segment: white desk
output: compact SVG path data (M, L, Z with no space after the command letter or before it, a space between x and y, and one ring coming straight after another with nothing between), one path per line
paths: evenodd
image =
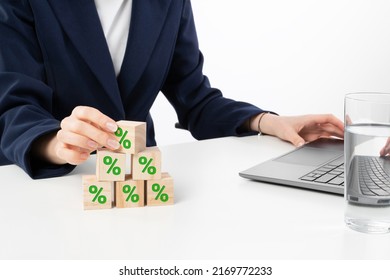
M81 174L94 174L95 162L91 160L77 168L72 174L65 177L32 181L22 170L15 166L0 167L1 188L0 219L0 259L390 259L390 235L368 235L352 231L345 226L343 220L344 201L342 196L333 195L249 181L238 176L238 172L262 161L293 149L291 145L274 138L253 136L242 138L226 138L162 147L163 170L170 172L175 180L175 205L171 206L84 211L82 205Z

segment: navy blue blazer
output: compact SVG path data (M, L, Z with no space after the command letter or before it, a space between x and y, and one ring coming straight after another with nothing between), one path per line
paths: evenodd
M241 134L240 127L246 119L263 111L253 105L224 98L219 90L211 87L207 77L202 74L203 57L199 49L190 0L134 0L127 46L120 74L116 77L107 45L93 0L1 0L0 5L0 165L15 163L25 170L32 178L40 178L64 175L74 169L72 165L53 165L34 159L30 154L31 145L38 138L48 133L59 130L61 120L68 115L78 105L92 106L115 120L147 121L147 145L156 145L152 120L149 111L157 95L161 91L173 106L177 113L180 124L191 132L196 139L202 139Z

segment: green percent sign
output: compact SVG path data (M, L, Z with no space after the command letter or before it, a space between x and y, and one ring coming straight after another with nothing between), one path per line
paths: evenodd
M157 170L155 166L150 166L151 162L152 164L153 159L151 157L149 160L145 157L143 156L139 158L139 163L142 165L144 165L144 167L142 171L142 173L145 173L147 171L148 174L153 175L157 172Z
M121 168L114 165L117 163L118 159L113 160L112 157L109 156L105 156L103 159L103 163L106 165L110 166L108 170L107 169L107 174L112 173L115 175L120 175L121 173Z
M92 200L92 202L98 201L98 203L103 204L105 204L107 201L107 197L103 195L100 195L103 190L103 188L97 189L99 188L95 185L91 185L89 188L89 193L92 194L96 194Z
M163 192L165 188L164 184L162 187L158 184L156 183L152 185L152 191L158 194L157 195L155 198L155 200L159 200L159 198L162 202L166 202L170 199L169 198L168 194L164 193Z
M126 197L126 202L127 202L131 199L132 202L134 203L138 202L140 198L138 194L134 194L134 192L136 188L136 186L131 187L130 185L124 185L122 189L123 193L128 194L127 199Z
M128 138L127 140L126 137L128 133L128 131L123 131L123 129L119 127L118 126L117 132L116 130L115 134L117 137L121 137L119 141L120 144L126 149L130 149L131 147L131 142Z

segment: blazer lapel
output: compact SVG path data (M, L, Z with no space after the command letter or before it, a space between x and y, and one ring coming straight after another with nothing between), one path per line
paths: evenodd
M118 82L122 96L130 94L130 93L143 73L151 55L165 21L172 0L133 0L132 14L130 28L126 50L120 73L118 77Z
M50 0L51 5L63 27L65 31L103 87L115 105L122 104L113 66L109 51L97 12L96 7L93 0L68 0L62 1L54 0ZM117 108L124 112L122 105Z

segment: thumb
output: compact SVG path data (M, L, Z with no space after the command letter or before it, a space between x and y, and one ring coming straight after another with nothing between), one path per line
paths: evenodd
M289 137L288 141L290 141L294 146L299 147L305 144L305 140L301 137L296 132L292 132L294 133Z

